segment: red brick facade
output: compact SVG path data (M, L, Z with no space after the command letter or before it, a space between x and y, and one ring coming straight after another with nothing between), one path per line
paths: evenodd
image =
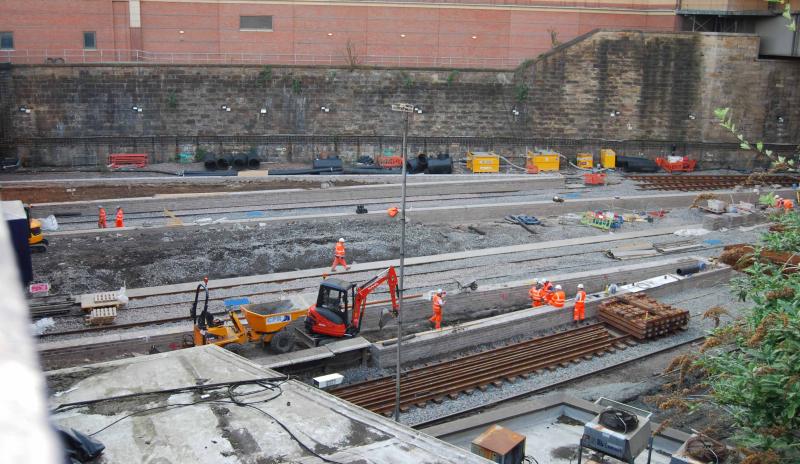
M104 53L103 61L149 60L196 61L233 60L295 64L343 61L348 40L354 46L360 62L367 64L397 64L446 65L451 58L454 65L470 65L468 59L475 59L473 65L508 67L546 51L552 46L552 31L561 43L596 28L617 28L665 31L675 30L674 2L665 0L616 0L575 2L552 0L492 0L478 4L477 0L424 0L419 2L335 1L331 2L236 0L3 0L0 4L0 31L13 32L14 51L0 50L0 61L23 62L22 56L28 53L30 63L40 63L43 56L58 56L64 49L73 50L63 56L82 55L92 57ZM239 29L240 15L272 15L272 31L243 31ZM83 51L83 31L96 31L96 51ZM141 50L145 54L109 56L109 50ZM165 57L176 52L200 54ZM233 53L241 56L231 59Z

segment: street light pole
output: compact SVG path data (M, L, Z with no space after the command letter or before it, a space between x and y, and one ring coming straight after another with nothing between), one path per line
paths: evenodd
M407 104L392 104L392 111L399 111L404 113L404 122L402 144L402 179L401 198L401 239L400 250L398 306L397 351L396 374L396 384L394 417L395 421L399 422L400 409L401 379L401 355L403 310L404 290L404 266L405 250L406 228L406 190L407 170L406 166L407 154L407 135L408 131L410 114L414 111L414 106Z

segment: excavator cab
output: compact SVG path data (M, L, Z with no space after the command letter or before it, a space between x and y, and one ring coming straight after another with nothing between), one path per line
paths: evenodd
M316 305L316 313L321 316L320 323L322 327L326 327L337 334L343 334L348 332L352 325L350 322L350 314L355 298L355 294L356 284L337 278L328 278L320 284Z

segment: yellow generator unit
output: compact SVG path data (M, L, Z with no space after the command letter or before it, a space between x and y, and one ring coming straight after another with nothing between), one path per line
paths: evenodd
M590 153L578 153L576 158L577 162L577 167L585 169L591 169L593 166L593 155Z
M536 153L528 152L527 157L529 162L532 162L540 171L558 171L560 167L560 154L553 152L538 152Z
M614 150L610 149L600 149L600 161L603 168L610 169L615 169L615 163L616 155Z
M498 173L500 162L499 156L491 152L467 152L467 169L474 173Z

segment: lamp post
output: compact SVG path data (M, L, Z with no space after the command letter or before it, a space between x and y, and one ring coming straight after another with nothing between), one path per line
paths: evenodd
M404 288L404 269L405 247L406 225L406 188L407 170L406 165L407 153L407 135L408 131L410 114L415 111L414 105L405 103L391 105L392 111L402 112L404 117L404 123L402 143L402 168L401 209L401 231L399 284L398 307L399 314L398 318L397 341L396 387L394 417L395 421L399 423L400 407L401 350L402 336L402 323L404 312L403 308Z

